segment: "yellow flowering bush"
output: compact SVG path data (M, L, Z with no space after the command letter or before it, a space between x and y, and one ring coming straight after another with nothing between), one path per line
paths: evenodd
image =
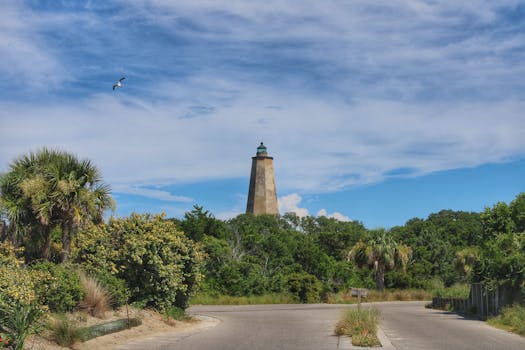
M37 328L39 319L46 310L38 301L35 289L39 282L48 277L45 273L32 271L18 264L13 264L9 265L0 265L0 331L13 347L13 349L22 349L25 337Z
M111 219L107 225L92 226L78 235L75 249L73 254L75 261L90 270L98 271L104 270L125 281L130 291L130 302L135 301L150 307L165 309L175 306L185 309L188 305L189 298L202 278L201 270L203 258L201 251L197 245L176 227L172 221L165 220L164 215L133 214L129 217L121 219Z

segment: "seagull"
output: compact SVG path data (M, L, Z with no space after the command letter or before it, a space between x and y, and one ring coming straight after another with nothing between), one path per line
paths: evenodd
M115 88L121 88L122 86L122 81L126 78L124 77L120 78L113 86L113 90L115 90Z

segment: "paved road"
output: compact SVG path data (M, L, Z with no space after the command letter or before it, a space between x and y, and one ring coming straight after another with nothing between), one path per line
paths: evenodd
M331 350L352 348L348 341L342 341L333 334L334 326L344 309L348 307L344 305L326 305L269 305L247 306L202 306L189 308L190 313L211 317L221 321L212 327L190 332L169 335L137 344L131 344L121 349L134 350L144 349L155 350L264 350L284 349L291 350ZM385 349L494 349L525 350L525 338L495 329L480 321L466 320L456 315L434 310L424 309L424 302L389 302L372 304L381 311L383 316L381 323L382 333L386 334Z
M424 302L397 302L393 303L381 303L375 304L381 311L383 318L380 326L394 347L399 350L411 349L424 349L499 350L525 350L525 337L518 336L492 327L481 321L475 320L468 320L456 314L424 308Z

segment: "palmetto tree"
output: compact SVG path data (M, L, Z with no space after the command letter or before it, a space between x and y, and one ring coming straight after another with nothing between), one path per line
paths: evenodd
M374 267L376 287L379 290L384 290L384 280L385 272L396 267L405 269L411 256L411 248L403 244L399 244L393 240L389 232L383 229L377 229L369 232L368 240L360 241L354 245L348 254L348 260L354 260L360 267L366 265Z
M56 227L61 227L62 243L61 261L67 260L70 252L71 236L83 222L101 220L104 211L112 206L109 185L103 184L99 170L88 160L80 160L75 156L66 152L44 148L37 152L22 156L14 160L10 165L10 170L2 179L0 183L1 197L10 223L14 224L18 235L30 235L39 237L43 242L42 255L45 259L49 258L51 240L50 235L51 230Z

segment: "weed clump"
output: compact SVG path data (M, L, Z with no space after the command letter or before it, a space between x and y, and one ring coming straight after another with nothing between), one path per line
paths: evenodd
M104 286L98 282L98 280L93 277L80 274L80 280L85 292L84 298L79 304L80 309L86 310L88 312L93 316L99 318L103 318L106 311L111 310L111 301L112 299L110 294Z
M380 314L380 313L377 309L369 308L364 309L348 309L344 314L341 320L337 323L334 332L339 336L344 335L352 337L352 344L356 346L380 346L381 344L377 336L377 330Z
M500 326L520 335L525 336L525 307L517 304L510 307L507 307L503 309L502 313L498 316L489 320L488 323L494 326Z

